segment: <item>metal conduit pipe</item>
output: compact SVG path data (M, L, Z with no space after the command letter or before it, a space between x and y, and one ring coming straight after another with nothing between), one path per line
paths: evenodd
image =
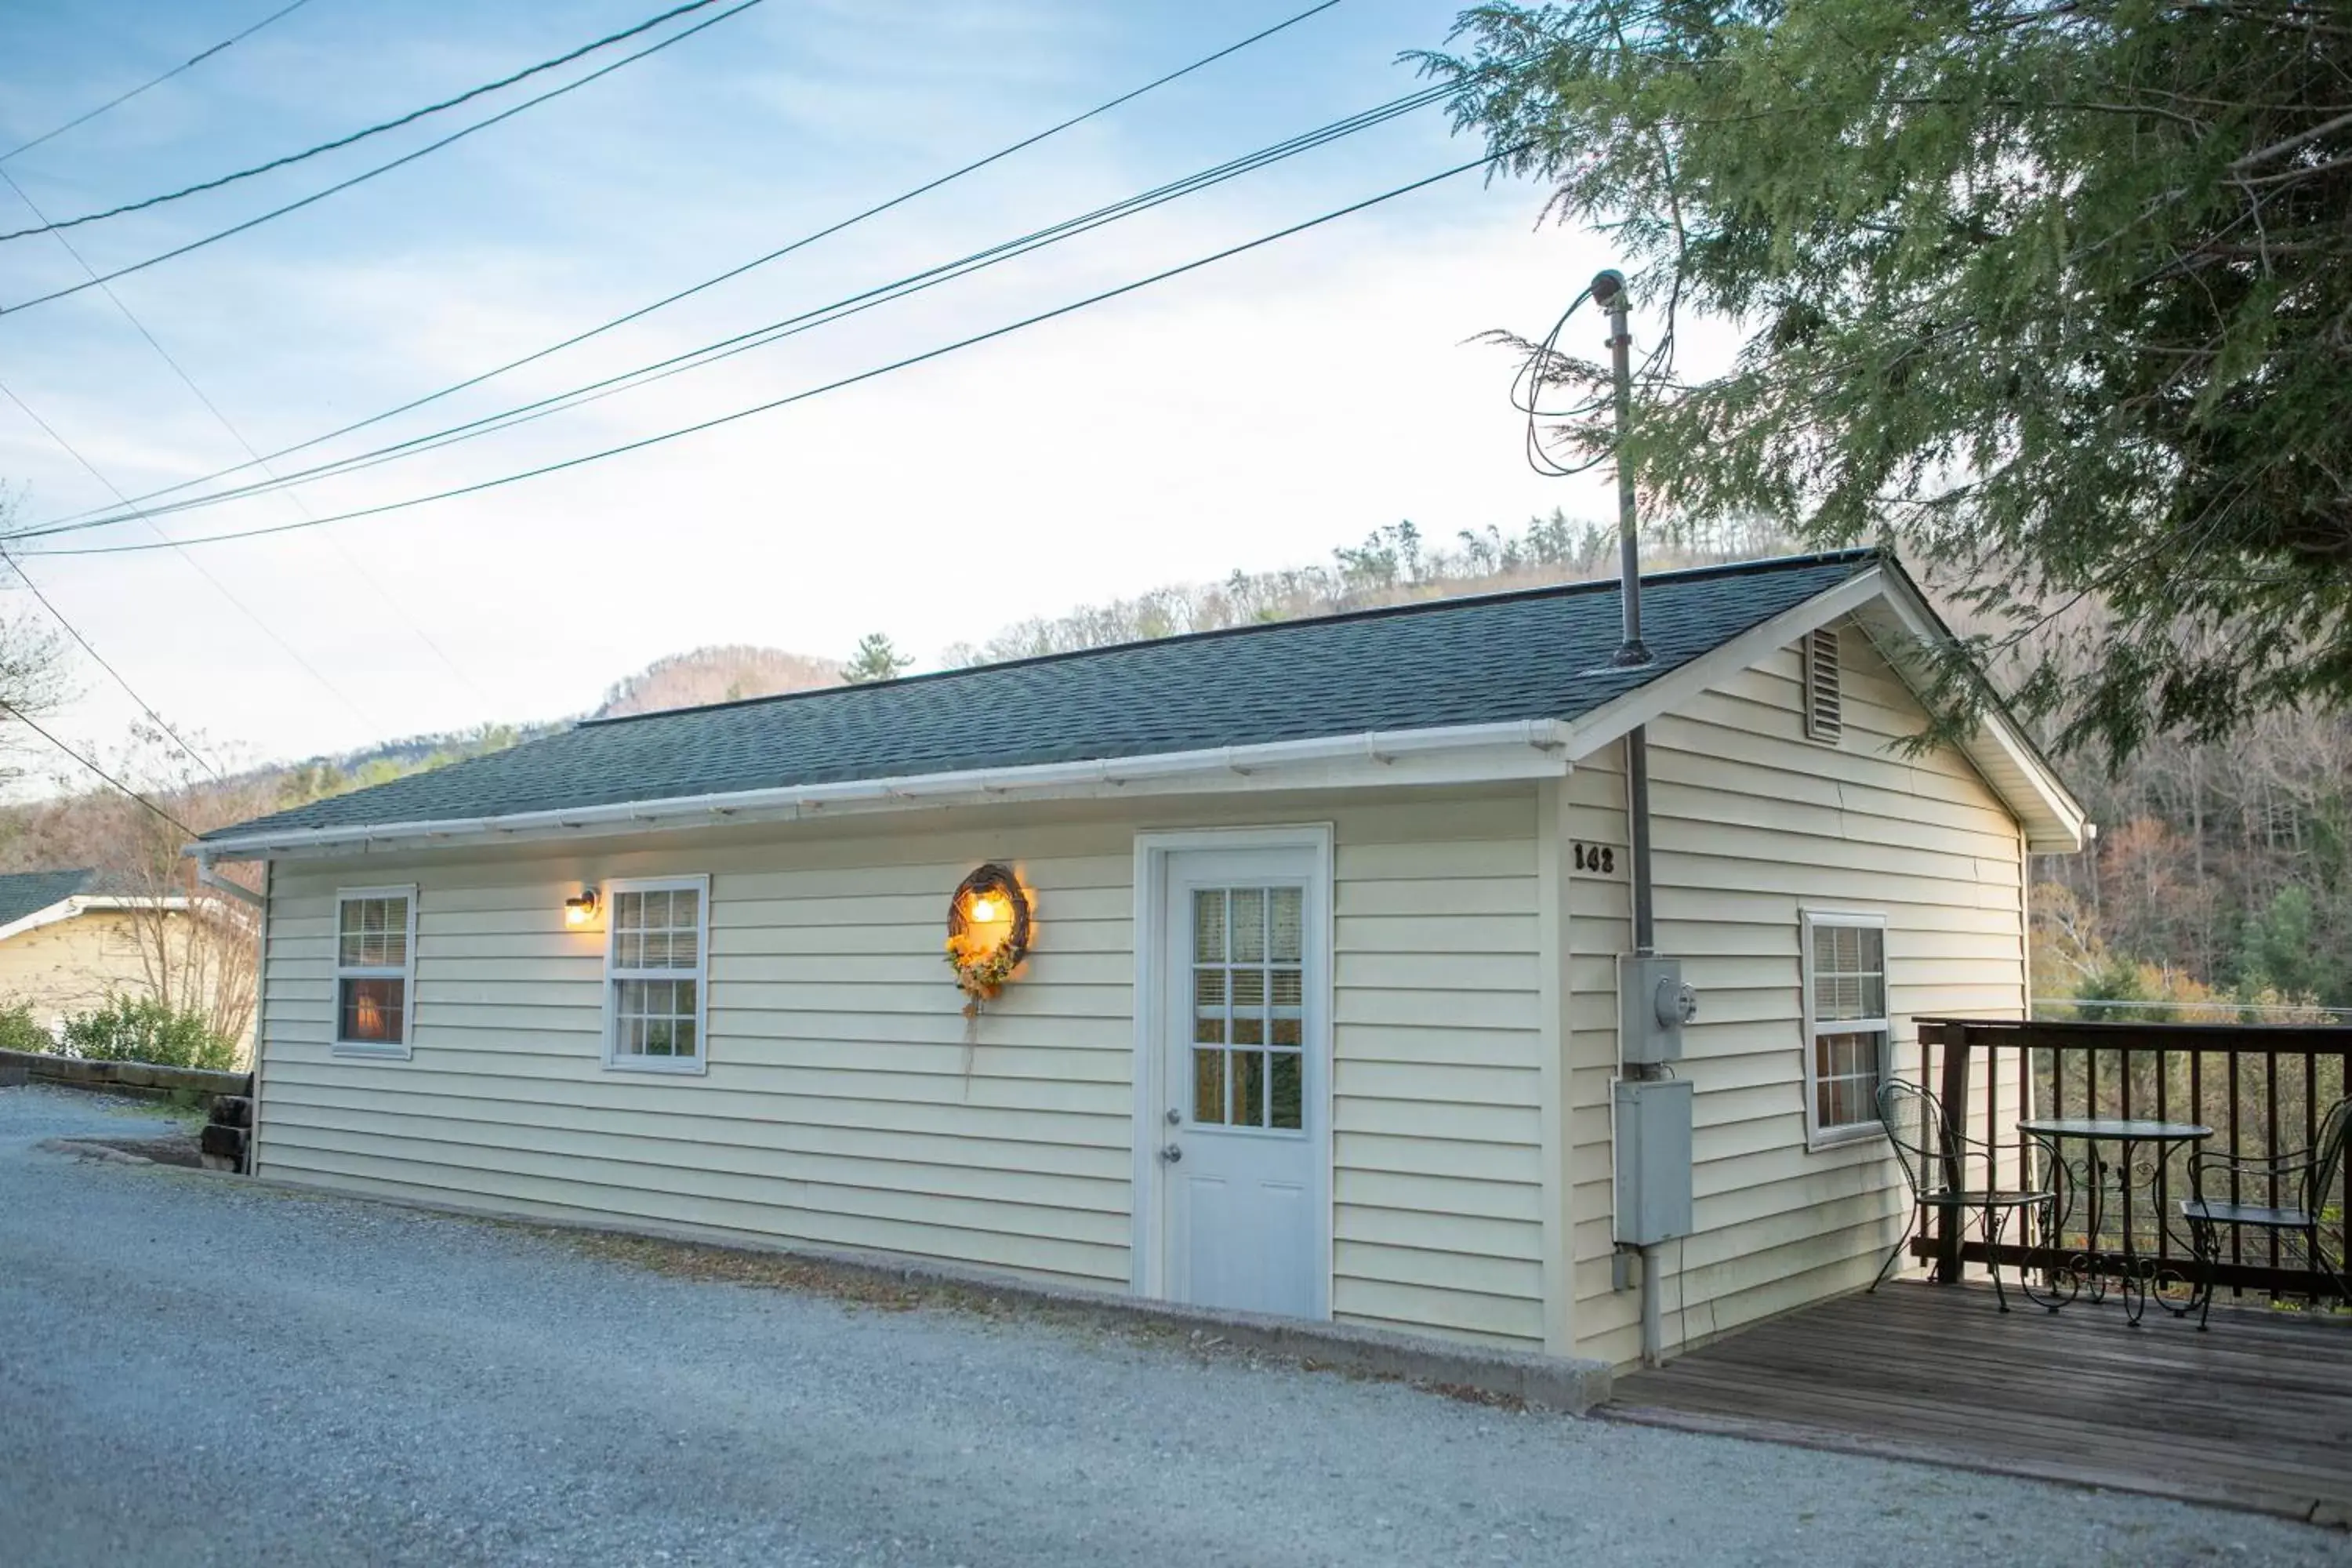
M1635 474L1621 450L1631 426L1630 331L1628 292L1622 275L1611 268L1595 276L1591 289L1592 300L1608 311L1616 434L1621 447L1616 467L1619 509L1622 640L1612 662L1617 668L1638 668L1654 661L1643 639ZM1635 954L1648 957L1655 952L1649 775L1645 726L1636 726L1625 737L1630 909ZM1661 1259L1657 1244L1640 1246L1640 1356L1645 1367L1663 1364ZM1628 1078L1660 1074L1660 1068L1627 1066L1622 1068Z

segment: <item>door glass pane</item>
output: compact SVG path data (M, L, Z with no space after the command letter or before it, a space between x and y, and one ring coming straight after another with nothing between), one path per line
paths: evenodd
M1218 1049L1195 1049L1193 1053L1193 1071L1192 1120L1197 1122L1217 1124L1224 1123L1224 1052Z
M1234 963L1263 963L1265 952L1265 890L1257 889L1235 889L1231 891L1231 956Z
M1303 1059L1297 1053L1276 1053L1271 1058L1270 1125L1276 1129L1297 1131L1303 1129Z
M1302 957L1304 890L1297 888L1280 888L1270 890L1270 935L1268 956L1276 963L1299 963Z
M1231 1055L1234 1081L1234 1121L1235 1125L1262 1126L1265 1124L1265 1100L1266 1077L1265 1054L1255 1051L1234 1051Z
M1260 886L1192 890L1192 1100L1196 1122L1297 1131L1304 1131L1306 889Z
M1194 955L1196 962L1221 963L1225 959L1226 895L1222 889L1198 889L1193 894Z

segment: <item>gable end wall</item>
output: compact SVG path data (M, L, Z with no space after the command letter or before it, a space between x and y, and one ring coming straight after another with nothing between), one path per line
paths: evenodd
M1916 1016L2022 1016L2027 1002L2022 839L2014 819L1967 762L1949 750L1915 759L1894 748L1925 719L1916 699L1852 625L1840 629L1846 731L1834 747L1806 740L1801 662L1794 646L1729 679L1649 729L1658 952L1681 958L1702 1009L1676 1072L1695 1083L1695 1235L1664 1245L1664 1333L1668 1352L1776 1312L1868 1284L1902 1222L1901 1175L1882 1138L1813 1152L1806 1148L1798 912L1805 905L1885 912L1896 1072L1917 1076ZM1579 1352L1624 1364L1638 1357L1638 1292L1612 1290L1610 1087L1616 1063L1615 954L1631 949L1628 881L1620 875L1573 879L1570 949L1572 1202ZM1622 848L1626 841L1622 745L1579 761L1570 783L1573 837Z

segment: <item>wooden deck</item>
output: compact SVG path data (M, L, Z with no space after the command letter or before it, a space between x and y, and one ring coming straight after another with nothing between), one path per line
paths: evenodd
M2151 1308L2141 1328L2128 1328L2116 1306L2079 1303L2055 1315L2013 1301L2010 1315L1998 1314L1990 1289L1895 1281L1873 1296L1846 1296L1748 1329L1658 1369L1623 1376L1603 1414L1614 1418L2102 1487L2273 1513L2340 1528L2352 1526L2352 1321L2216 1307L2209 1333Z

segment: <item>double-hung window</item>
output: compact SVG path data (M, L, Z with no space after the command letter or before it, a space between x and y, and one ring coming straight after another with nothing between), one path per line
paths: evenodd
M606 993L606 1065L612 1068L697 1073L705 1070L708 877L660 879L615 879L605 885L609 913Z
M1885 917L1878 914L1807 911L1802 916L1801 945L1804 994L1805 1079L1809 1140L1818 1146L1872 1135L1880 1130L1875 1099L1889 1066L1891 1031L1887 1000Z
M405 1057L409 1052L415 942L416 889L413 886L342 889L337 895L334 1047L340 1053Z

